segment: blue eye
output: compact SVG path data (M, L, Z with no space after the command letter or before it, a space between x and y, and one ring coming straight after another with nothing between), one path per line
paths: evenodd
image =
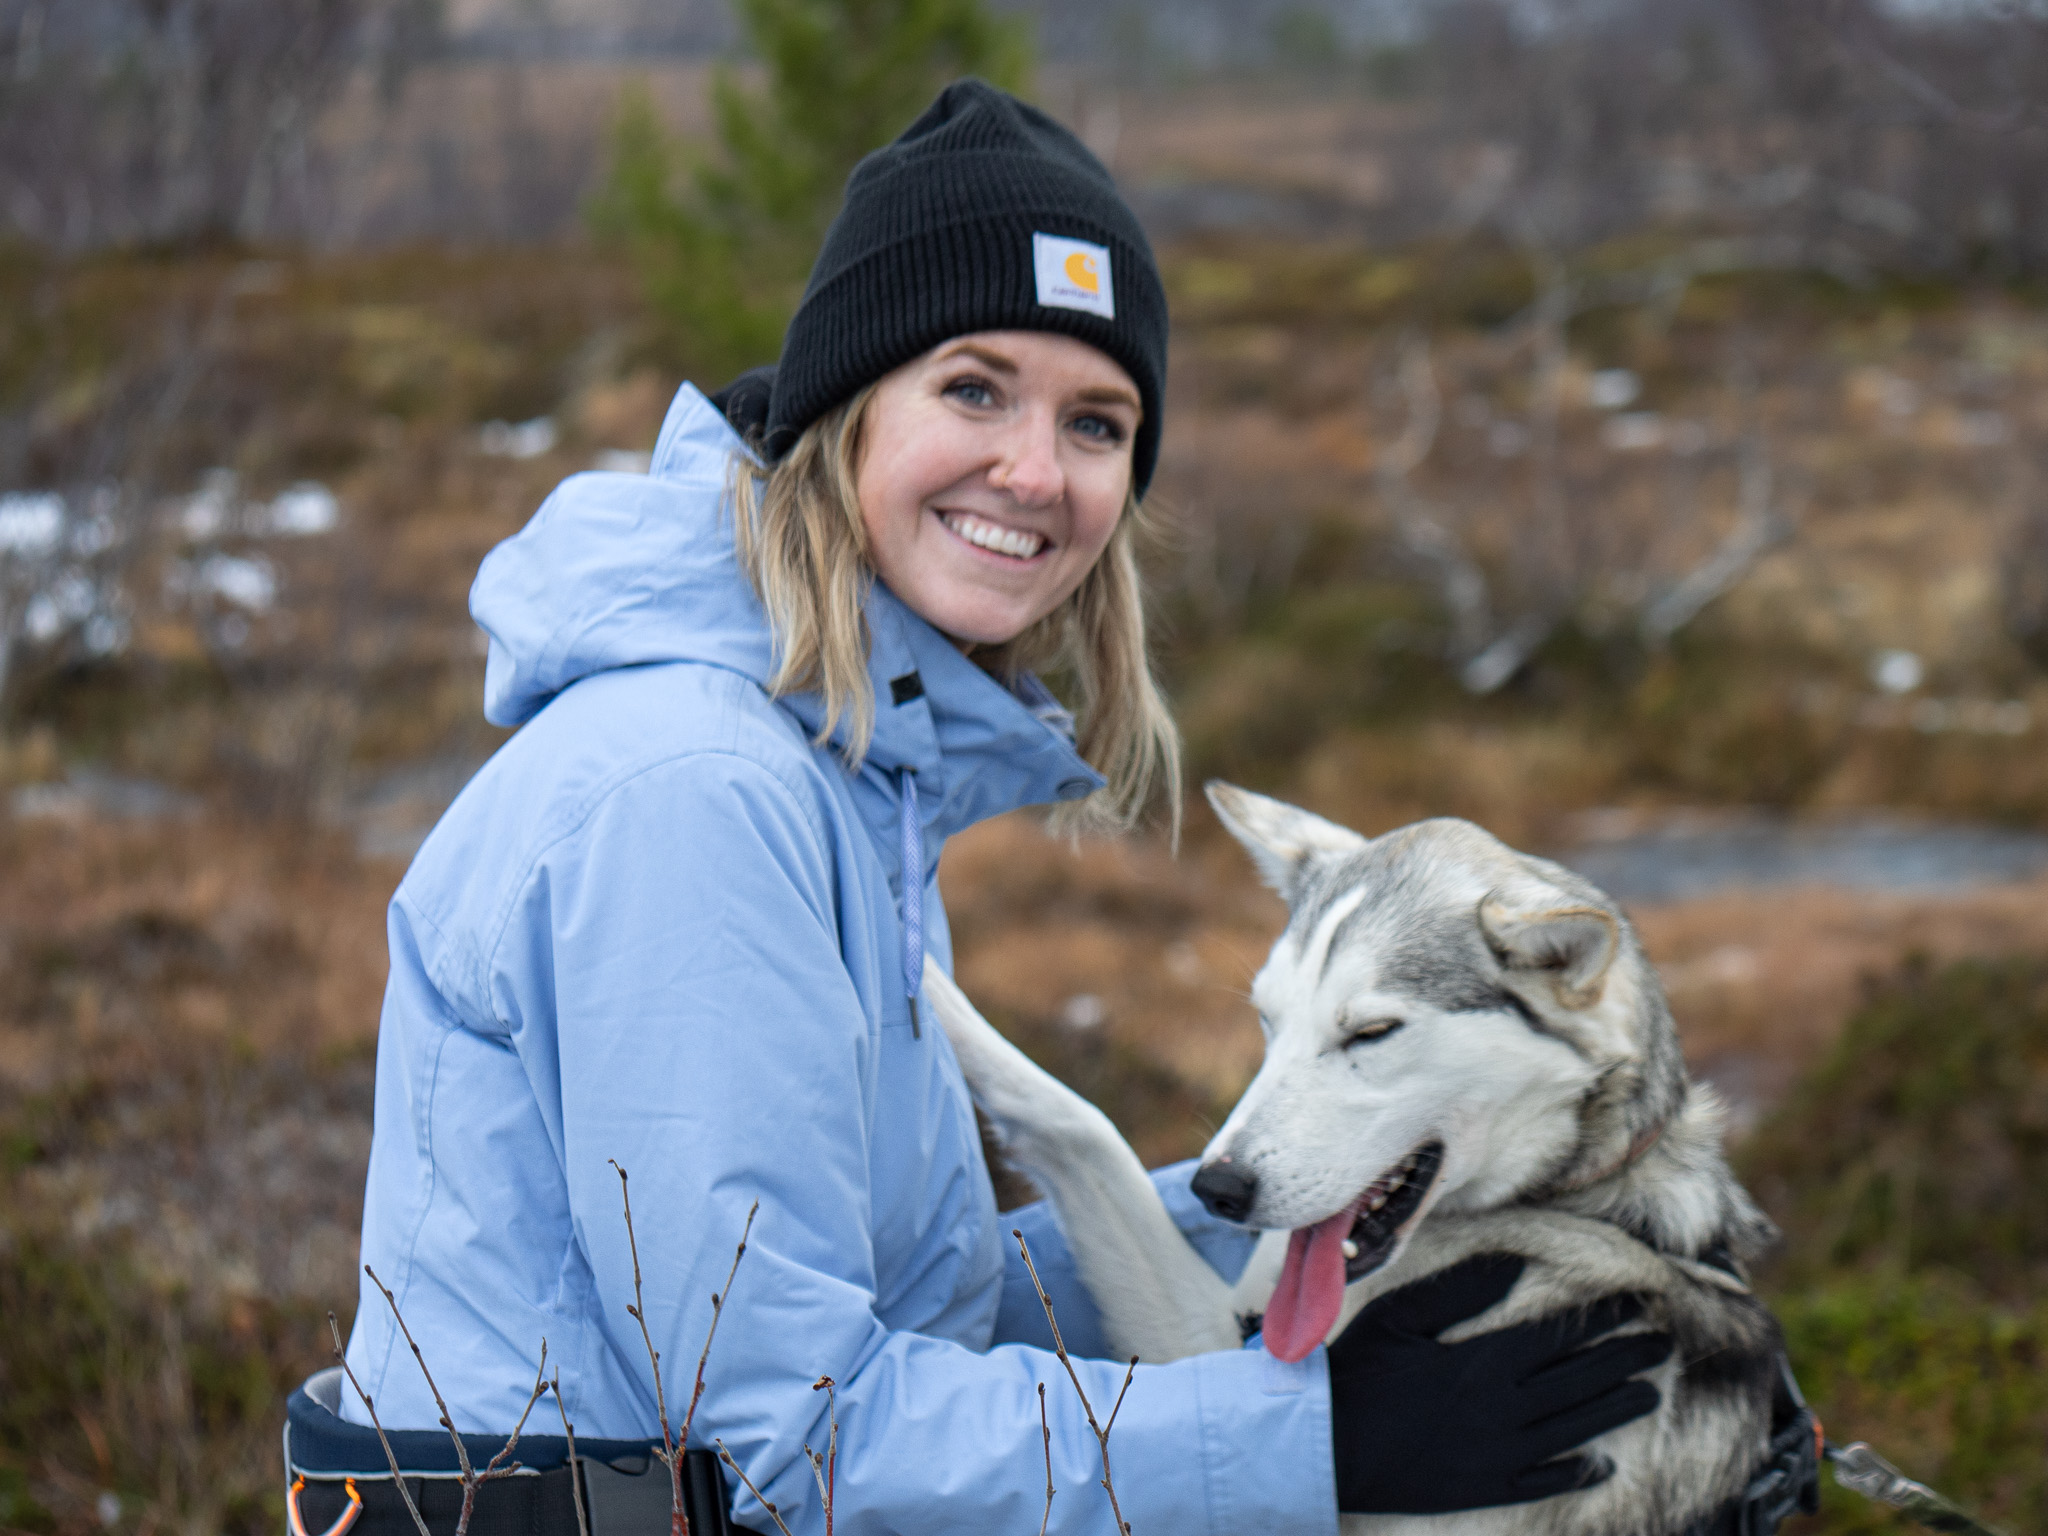
M1111 418L1098 415L1087 415L1075 419L1072 425L1081 434L1108 445L1122 444L1126 435L1121 423Z
M976 377L965 377L948 383L944 393L948 396L974 406L987 406L995 403L995 396L992 388L986 381Z

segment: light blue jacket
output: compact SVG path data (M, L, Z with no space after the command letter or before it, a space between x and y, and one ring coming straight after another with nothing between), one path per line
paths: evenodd
M734 560L724 487L737 437L688 385L668 413L649 476L575 475L481 567L471 608L490 638L485 713L520 730L466 788L427 840L393 899L362 1254L397 1296L462 1430L507 1430L530 1389L543 1336L579 1435L622 1439L658 1433L652 1372L629 1306L635 1280L612 1159L629 1171L646 1309L676 1420L749 1206L761 1207L711 1352L692 1444L720 1437L799 1533L823 1530L802 1445L824 1446L826 1398L811 1383L836 1378L841 1428L837 1528L848 1535L1036 1530L1045 1480L1036 1385L1048 1384L1057 1532L1110 1530L1095 1446L1007 1234L1024 1226L1076 1352L1102 1353L1101 1330L1057 1227L1044 1208L997 1214L963 1077L941 1031L913 1032L902 981L900 772L914 770L922 816L928 945L951 966L935 870L945 836L1009 808L1087 793L1098 784L1042 690L1007 691L879 586L868 605L878 709L872 748L859 772L810 739L821 719L814 695L770 699L766 620ZM1335 1530L1328 1393L1322 1354L1290 1367L1254 1348L1139 1369L1111 1440L1121 1508L1141 1536ZM365 1284L347 1354L387 1426L432 1427L433 1402L378 1293ZM1188 1194L1186 1165L1158 1176L1176 1218L1226 1275L1245 1262L1249 1236L1210 1221ZM1100 1413L1116 1397L1120 1365L1075 1361ZM896 705L890 682L916 672L923 694ZM765 1530L767 1516L742 1493L737 1518Z

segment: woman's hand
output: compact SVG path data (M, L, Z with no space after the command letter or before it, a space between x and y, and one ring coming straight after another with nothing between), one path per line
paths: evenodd
M1579 1311L1523 1323L1456 1344L1440 1343L1437 1335L1506 1298L1523 1270L1523 1260L1503 1253L1474 1257L1373 1301L1328 1348L1338 1509L1342 1512L1430 1514L1533 1501L1605 1481L1614 1468L1603 1456L1565 1453L1658 1407L1661 1395L1650 1383L1632 1378L1668 1357L1673 1343L1666 1333L1639 1333L1597 1344L1589 1342L1641 1315L1640 1298L1615 1295Z

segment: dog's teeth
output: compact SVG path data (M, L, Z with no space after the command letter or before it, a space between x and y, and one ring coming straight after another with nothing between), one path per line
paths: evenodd
M1348 1238L1342 1242L1342 1252L1345 1260L1355 1260L1359 1254L1358 1244L1353 1240Z
M1381 1192L1374 1195L1367 1203L1368 1211L1377 1212L1385 1206L1388 1196L1385 1192Z

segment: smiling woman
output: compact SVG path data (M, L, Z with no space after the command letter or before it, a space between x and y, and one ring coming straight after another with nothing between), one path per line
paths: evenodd
M735 501L739 555L780 637L775 691L819 690L827 734L845 716L854 749L864 750L873 721L865 608L867 585L875 578L993 675L1010 681L1051 665L1070 672L1079 698L1078 750L1108 781L1081 812L1098 823L1127 823L1163 781L1171 816L1179 807L1178 734L1151 676L1134 545L1142 526L1133 449L1147 418L1138 387L1122 365L1092 345L1057 333L1007 329L955 337L908 361L820 416L774 464L740 459ZM747 391L728 392L726 408L747 423Z
M1052 804L1126 823L1160 790L1178 808L1176 733L1150 673L1133 543L1160 439L1166 342L1165 294L1143 232L1099 161L1050 117L968 80L854 172L778 361L710 397L683 385L644 474L578 474L484 562L470 600L490 643L484 712L518 731L448 809L395 894L362 1257L390 1292L366 1278L346 1360L388 1427L502 1434L518 1422L544 1337L562 1362L563 1421L635 1467L664 1423L650 1356L685 1362L723 1309L691 1449L719 1438L748 1481L733 1513L748 1526L825 1531L804 1447L839 1443L835 1529L863 1534L1099 1528L1100 1505L1076 1494L1043 1517L1043 1486L1092 1490L1100 1444L1070 1403L1041 1429L1039 1385L1064 1373L1011 1229L1026 1233L1090 1398L1113 1402L1123 1379L1059 1225L1042 1205L998 1216L960 1060L922 1007L928 965L949 976L952 946L935 874L948 835L1014 807ZM1139 1370L1115 1420L1122 1510L1146 1531L1334 1530L1332 1383L1324 1360L1222 1347ZM356 1536L408 1536L406 1507L364 1473L383 1464L367 1408L330 1378L293 1400L289 1454L315 1519L357 1519L343 1491L366 1484ZM566 1444L527 1433L517 1451L535 1477L501 1480L489 1529L562 1536L582 1528ZM1184 1165L1157 1174L1164 1204L1219 1275L1242 1267L1252 1235L1200 1208ZM1450 1444L1493 1443L1502 1410L1466 1400L1430 1420ZM715 1464L691 1472L696 1529L720 1530ZM401 1304L447 1406L419 1378L394 1314ZM637 1249L620 1221L615 1163L631 1172ZM1050 665L1069 683L1072 715L1032 673ZM733 1240L745 1229L746 1270L728 1282ZM836 1382L838 1429L812 1382ZM1536 1496L1501 1484L1451 1499Z

